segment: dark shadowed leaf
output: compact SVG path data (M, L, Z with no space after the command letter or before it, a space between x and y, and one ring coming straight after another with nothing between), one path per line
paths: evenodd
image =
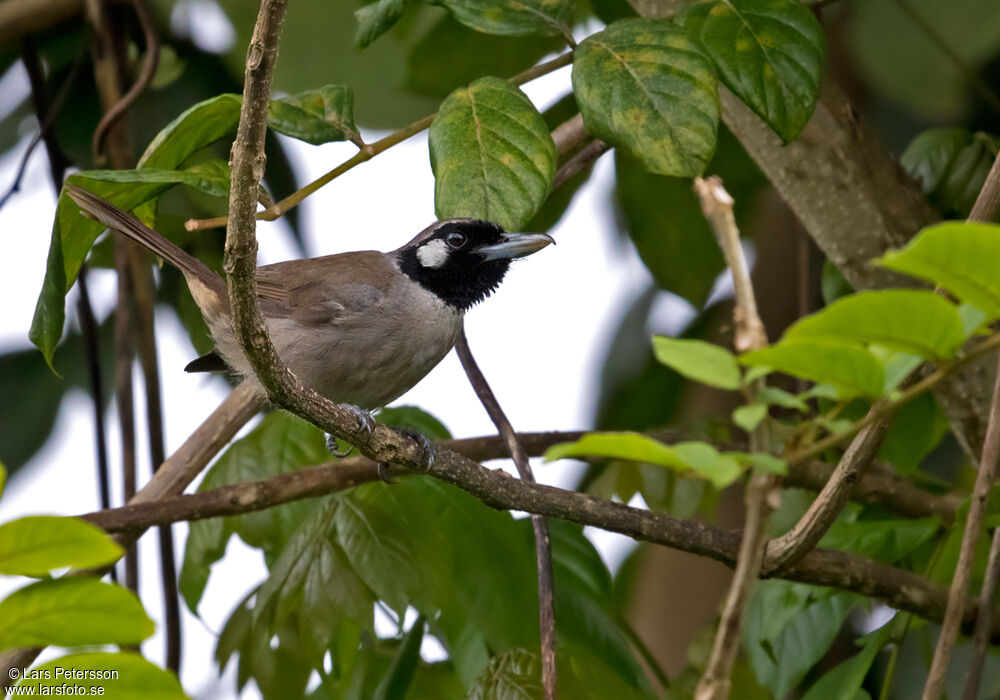
M680 295L699 308L705 302L717 276L724 268L722 254L698 204L690 179L658 175L648 172L639 161L620 150L615 150L617 196L632 240L639 255L661 289Z
M925 393L902 405L894 412L889 430L878 453L878 457L894 465L901 473L909 475L915 472L922 461L940 442L949 429L947 418L931 394Z
M5 622L0 631L0 650L17 647L48 646L76 646L106 644L137 644L152 634L155 628L135 594L125 588L89 578L72 577L37 582L17 590L0 602L0 618Z
M522 37L485 35L460 24L450 14L446 15L414 45L407 58L404 85L410 91L420 95L442 98L454 90L484 76L492 75L504 77L514 76L547 54L559 48L564 43L558 38Z
M448 8L458 21L474 29L488 34L544 36L558 34L567 34L572 23L575 6L575 0L441 0L441 4Z
M895 563L921 545L931 540L941 527L940 517L913 520L843 521L836 521L820 542L820 546L841 550L861 555L889 563Z
M836 637L850 609L862 599L858 596L809 585L774 580L758 582L746 610L743 631L743 648L759 683L770 690L777 697L784 697L803 680L806 674L824 655Z
M576 51L573 69L574 90L588 131L595 136L627 150L649 170L663 175L694 176L702 173L715 150L720 109L715 75L711 63L694 41L668 21L629 19L616 22L581 42Z
M387 31L396 23L402 14L404 7L404 0L378 0L355 10L354 15L357 25L354 41L359 48L365 48Z
M0 525L0 574L31 576L45 576L54 569L65 567L94 567L114 562L124 554L123 550L100 528L79 518L51 516L27 516Z
M438 218L471 217L494 221L509 230L519 230L538 210L549 192L555 171L557 156L554 144L542 117L519 88L499 78L486 77L454 92L444 101L430 129L429 140L432 167L435 175L435 205Z
M900 158L900 163L910 175L918 179L924 191L939 210L947 216L967 217L983 184L1000 147L1000 138L980 132L972 133L962 128L943 128L924 131L912 141Z
M376 689L373 700L392 700L406 697L416 670L421 660L420 650L424 635L426 620L423 616L418 616L405 636L396 651L388 669Z
M1000 278L996 273L996 260L1000 258L1000 225L969 222L948 222L923 229L903 250L888 253L878 261L882 266L920 278L945 287L960 299L985 311L991 319L1000 317Z
M254 481L330 460L322 431L281 410L268 415L249 435L233 443L211 468L198 489L203 491L228 484ZM222 556L230 536L235 532L249 545L263 549L267 556L277 556L291 535L317 506L317 501L300 501L245 515L201 520L191 523L180 579L180 590L191 610L196 611L212 564Z
M825 39L822 28L812 10L798 0L702 0L681 16L680 22L702 45L715 64L723 82L787 142L796 138L811 116L818 92L825 51Z
M38 695L47 694L41 688L48 686L49 695L57 694L99 695L120 700L184 700L188 698L174 674L151 663L135 653L124 652L120 653L86 653L63 656L34 668L43 677L47 670L49 678L35 678L22 680L18 687L35 687ZM69 671L81 673L79 681L68 675ZM74 690L68 692L67 685Z
M862 686L878 652L888 643L897 626L892 623L895 619L864 638L863 650L826 673L810 688L802 700L855 700L868 695Z
M357 130L354 123L353 108L353 93L349 87L342 85L327 85L317 89L311 90L270 102L268 108L268 126L276 132L316 145L331 142L357 138Z

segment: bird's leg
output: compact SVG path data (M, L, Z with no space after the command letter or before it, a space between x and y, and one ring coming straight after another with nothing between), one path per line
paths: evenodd
M425 460L424 471L428 472L434 464L436 456L436 450L428 437L419 431L405 428L393 428L394 431L412 440L418 444L423 451ZM386 462L379 462L377 465L377 472L380 479L387 483L394 483L388 472L390 464Z
M347 457L354 451L354 447L349 445L347 449L341 450L337 438L331 434L326 434L326 447L332 456L339 459Z
M341 404L357 421L359 429L370 434L373 430L375 425L375 420L369 412L357 406L349 404ZM327 434L326 439L326 445L331 455L337 458L343 458L348 456L354 451L354 447L350 446L345 450L341 450L337 438L331 434Z

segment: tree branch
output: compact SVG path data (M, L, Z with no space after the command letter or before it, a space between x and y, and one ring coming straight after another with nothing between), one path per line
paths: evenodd
M953 647L957 639L962 616L966 605L976 546L981 532L989 498L1000 458L1000 360L997 369L982 455L966 522L957 564L950 588L946 613L937 642L923 693L924 700L935 700L942 695L947 668ZM1000 154L998 154L970 215L969 221L992 219L1000 205Z
M695 690L695 700L724 700L730 696L732 669L738 652L743 611L752 586L760 573L767 540L766 529L771 510L767 500L776 483L773 475L755 471L750 477L745 492L746 514L735 572L727 594L708 663ZM694 186L704 214L715 233L733 278L736 302L733 314L735 325L734 348L739 351L762 348L767 345L766 331L758 313L748 266L746 262L733 212L733 200L723 187L721 179L714 176L706 179L695 178ZM751 450L767 451L767 427L763 425L751 433Z
M542 678L545 700L556 700L557 690L556 645L556 633L554 609L554 580L550 532L547 521L542 515L531 515L535 543L539 602L539 612L542 667ZM470 383L500 434L512 457L521 479L531 483L536 481L526 454L519 442L517 435L472 354L463 326L456 345L456 351Z
M437 457L428 474L467 491L493 508L523 511L573 521L702 556L734 566L739 546L739 534L563 489L513 479L501 471L488 469L450 448L460 449L485 459L509 456L505 446L499 437L438 442ZM378 479L375 461L364 457L355 457L254 482L234 484L199 493L172 497L88 514L83 517L107 530L131 537L144 528L169 522L247 513L306 498L314 498ZM781 574L781 578L818 585L831 586L879 599L894 607L936 622L943 618L947 593L940 587L917 574L852 554L817 547ZM521 442L530 453L542 452L550 444L577 437L570 433L521 434ZM409 446L414 444L381 425L376 429ZM968 623L974 618L976 605L968 605L964 616ZM1000 622L993 623L992 635L1000 634Z
M762 571L768 574L776 573L797 561L809 551L815 548L837 518L850 498L855 487L878 453L888 429L889 421L887 417L883 417L868 426L857 435L843 455L836 468L819 494L807 511L790 531L768 544Z

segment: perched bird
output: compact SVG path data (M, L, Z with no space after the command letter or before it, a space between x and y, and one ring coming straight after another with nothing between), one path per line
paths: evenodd
M549 235L538 233L506 233L499 225L475 219L450 219L433 224L393 252L359 251L278 263L257 268L257 283L261 309L278 355L306 386L335 402L356 406L366 411L386 405L410 389L444 358L458 340L464 313L497 289L513 259L528 255L554 242ZM216 343L216 352L189 363L187 371L206 371L229 368L247 380L256 382L253 371L232 331L226 283L206 265L127 213L92 193L70 184L65 190L86 215L119 232L176 266L183 274Z

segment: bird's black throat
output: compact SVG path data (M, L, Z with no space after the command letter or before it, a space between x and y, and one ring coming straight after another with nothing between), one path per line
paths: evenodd
M413 280L448 304L463 312L488 297L498 287L510 266L510 259L484 260L473 251L459 254L453 253L441 267L427 267L421 264L417 256L417 248L403 248L397 253L400 270Z

